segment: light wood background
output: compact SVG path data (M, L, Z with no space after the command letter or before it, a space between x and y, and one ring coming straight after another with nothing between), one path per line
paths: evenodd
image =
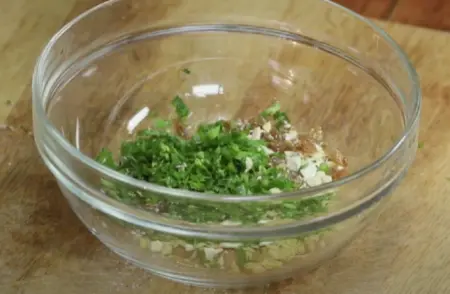
M315 294L336 293L398 294L415 293L450 293L450 135L448 131L450 120L450 36L445 33L404 25L388 23L381 24L407 52L420 74L424 97L420 139L425 145L418 153L416 162L380 217L341 254L313 273L269 288L249 291L218 291L188 287L157 278L126 263L108 250L88 232L71 211L62 197L54 180L39 158L31 134L30 78L35 60L46 41L61 25L82 11L100 2L99 0L40 0L17 0L0 2L0 125L0 214L0 294L53 294L119 293L136 294L151 293L210 294L214 293L277 294L311 293Z

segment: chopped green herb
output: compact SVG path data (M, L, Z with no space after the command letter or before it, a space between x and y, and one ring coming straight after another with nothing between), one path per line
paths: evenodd
M177 95L177 97L176 95L172 101L172 104L175 108L177 115L181 118L185 118L189 116L190 112L189 108L187 106L181 98Z
M273 115L277 128L279 128L283 126L287 123L289 123L289 120L286 113L278 111Z
M183 68L182 71L187 74L190 74L192 72L187 68Z
M283 159L283 152L267 154L265 150L267 142L263 140L254 140L248 137L250 130L241 128L236 124L232 124L222 121L200 125L191 138L182 138L173 134L168 129L170 122L160 119L155 121L155 129L149 129L138 132L134 140L123 142L120 150L119 159L116 164L110 151L103 148L97 158L98 162L134 178L172 188L215 194L245 195L254 194L269 194L274 189L284 192L293 191L301 187L290 175L287 170L271 164L272 158ZM262 219L299 219L311 214L325 212L331 194L297 201L288 201L272 203L225 203L217 204L191 200L175 200L143 191L135 191L104 181L103 186L105 192L112 197L126 203L152 208L173 218L197 223L220 222L227 220L249 223L256 223ZM191 113L180 97L176 96L172 102L180 119L185 117ZM285 117L279 110L279 104L274 104L262 113L275 118ZM327 171L328 166L324 165L320 169Z
M105 148L102 148L102 149L96 158L96 161L110 168L115 169L116 167L115 161L114 161L113 157L112 152Z
M277 128L281 128L283 126L287 123L289 123L289 120L286 113L285 112L281 112L280 110L281 106L278 102L272 105L259 114L264 118L267 119L271 117L272 117L274 121Z
M277 103L275 103L263 111L261 114L264 117L272 116L276 113L280 111L280 105L277 101Z
M319 167L319 170L322 171L327 174L330 172L330 168L328 164L324 163L321 163Z
M157 119L156 119L154 123L154 127L158 129L165 129L170 127L171 126L171 122L167 120Z
M418 149L422 149L424 146L424 142L419 142L418 145Z
M222 126L218 125L208 130L208 135L210 139L214 139L218 137L221 131L221 127Z

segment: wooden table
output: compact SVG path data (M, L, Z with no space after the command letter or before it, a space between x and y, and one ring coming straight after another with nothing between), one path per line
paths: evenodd
M382 216L337 257L310 275L296 278L293 282L262 290L226 292L192 288L154 277L126 263L99 243L76 218L61 195L55 181L39 158L31 134L30 79L35 59L48 38L67 20L101 0L40 0L2 1L0 10L0 125L0 170L0 294L40 294L175 293L205 294L210 293L261 293L280 294L309 293L318 294L327 293L368 294L393 293L450 293L450 143L449 125L450 121L450 36L445 33L397 24L385 23L381 24L407 52L420 74L424 97L420 139L425 145L419 152L415 163L400 188L396 191Z
M335 2L339 3L365 16L395 22L405 23L430 28L450 31L450 18L448 17L450 12L450 2L446 0L335 0Z

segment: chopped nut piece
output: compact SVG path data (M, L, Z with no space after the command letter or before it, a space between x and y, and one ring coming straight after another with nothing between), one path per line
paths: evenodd
M204 247L205 256L207 260L212 261L217 255L223 251L223 249L221 248L216 248L206 247L205 249Z
M242 246L243 244L244 243L230 242L223 242L219 244L220 247L229 249L230 248L238 248Z
M335 162L338 165L345 167L349 166L348 165L347 159L345 158L339 150L333 150L335 151L331 153L330 156L331 161Z
M175 133L179 136L185 138L189 137L188 136L186 128L183 125L178 118L173 121L173 124L175 129Z
M270 132L272 127L271 128L271 124L270 121L268 121L262 126L264 127L262 127L265 132Z
M316 145L312 140L308 139L303 139L298 143L296 145L296 149L306 155L310 155L313 154L317 151L317 147Z
M151 242L150 243L150 250L153 252L161 252L161 251L163 247L163 243L160 241L153 241Z
M163 245L161 252L164 255L170 255L172 253L173 249L173 245L169 242L164 242Z
M298 135L298 133L296 131L293 130L289 131L289 132L285 134L285 140L289 141L293 141L297 139Z
M191 244L184 244L184 249L188 252L192 251L196 248Z
M308 164L308 165L300 170L301 173L305 179L307 179L315 177L317 172L317 167L313 164Z
M286 156L286 163L287 167L290 171L297 172L300 168L302 164L302 160L300 155L298 153L291 156Z
M333 168L331 174L333 180L337 180L346 176L347 174L347 170L340 166L336 167L338 168Z
M275 194L283 192L278 188L272 188L268 191L272 194Z
M261 134L262 136L263 131L260 127L256 127L256 128L252 130L250 136L249 134L249 138L253 139L254 140L260 140L261 138Z

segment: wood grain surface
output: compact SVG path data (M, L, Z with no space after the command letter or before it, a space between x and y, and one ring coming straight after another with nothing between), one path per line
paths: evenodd
M426 27L429 28L450 31L450 21L448 16L450 15L450 1L444 0L336 0L336 2L365 16L380 19Z
M336 293L400 294L407 293L450 293L450 177L450 134L447 130L450 122L450 69L449 65L450 36L444 33L404 25L380 23L407 52L420 75L424 96L420 140L425 143L405 180L393 196L379 219L373 223L347 248L338 256L311 274L263 289L235 291L224 291L194 288L170 282L153 276L125 262L107 249L85 228L71 211L58 189L55 181L40 159L34 146L31 130L30 78L35 60L44 44L61 25L83 10L96 4L100 0L43 0L39 1L17 0L0 3L0 124L0 188L0 294L47 294L123 293L132 294L151 293L210 294L215 293L278 294L311 293L315 294Z
M340 4L356 12L365 16L380 19L390 19L393 10L397 4L397 0L337 0L333 1Z
M446 31L450 30L450 2L446 0L429 0L425 1L421 0L399 0L395 6L389 19L394 21L426 27L436 29L446 30Z

